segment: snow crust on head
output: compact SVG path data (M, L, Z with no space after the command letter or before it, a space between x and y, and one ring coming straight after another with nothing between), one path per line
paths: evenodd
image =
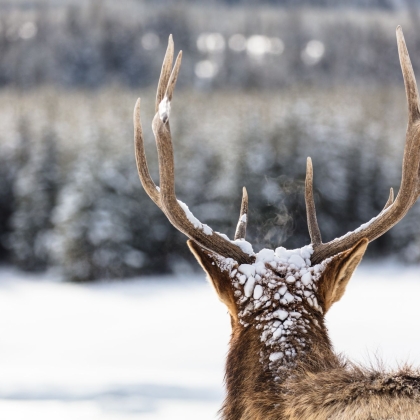
M179 200L177 200L179 204L183 210L188 220L192 223L194 227L201 230L207 235L211 235L213 234L213 230L207 225L200 222L192 213L189 209L189 207L183 202Z
M280 247L275 250L264 249L256 254L252 253L252 245L242 240L232 241L248 253L255 256L255 261L251 264L239 264L231 259L219 258L218 263L220 269L229 271L239 312L239 322L245 327L252 326L260 331L260 340L264 345L260 355L260 360L273 374L276 379L281 371L294 362L298 354L305 351L309 344L307 333L309 329L314 327L319 328L317 320L313 318L313 313L322 314L322 309L318 303L316 295L317 287L317 282L326 265L327 261L312 267L310 258L314 250L311 245L298 249L290 250Z
M168 121L170 114L171 107L169 99L168 99L166 95L161 102L159 104L158 111L160 119L165 123Z

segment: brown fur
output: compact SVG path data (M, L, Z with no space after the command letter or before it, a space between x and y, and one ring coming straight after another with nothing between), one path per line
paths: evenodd
M230 281L229 276L226 272L221 272L215 263L214 256L208 251L202 249L193 241L189 240L187 243L191 251L201 266L205 271L219 298L227 307L232 319L232 323L237 323L238 319L237 313L238 313Z
M420 419L420 373L406 369L388 374L373 369L367 370L345 363L334 354L324 322L325 313L343 296L348 282L363 256L369 242L380 236L401 220L420 195L419 149L420 129L420 112L416 82L401 27L397 27L398 48L408 101L409 115L401 185L398 195L394 202L392 189L384 210L369 223L342 237L323 244L317 221L313 193L313 173L311 161L308 157L305 190L309 230L312 246L299 250L287 259L278 256L277 260L270 259L274 253L267 250L256 257L245 248L203 225L192 223L182 204L176 199L175 188L173 150L169 121L169 108L181 63L182 52L179 53L172 70L174 44L170 35L157 91L155 116L152 123L157 145L161 183L158 189L150 176L147 165L140 119L140 99L136 103L134 115L136 160L140 179L146 191L157 206L161 208L173 225L190 238L189 247L207 274L221 301L225 303L231 316L232 335L226 367L227 396L222 413L224 420L315 420L336 419L375 420ZM235 240L244 239L247 225L248 196L244 188L239 224L235 234Z
M311 343L310 350L298 356L295 366L289 369L280 382L274 382L272 374L259 361L259 355L263 345L260 339L260 334L252 323L245 327L238 322L238 309L234 295L230 277L227 271L221 271L217 263L217 255L203 249L190 239L188 245L200 264L206 272L221 301L226 304L232 319L232 333L227 361L225 378L227 390L227 395L221 412L223 420L416 420L420 420L420 372L405 368L395 372L387 373L380 369L365 369L344 361L338 356L334 354L324 322L324 316L314 310L309 315L317 320L320 328L309 329L306 338ZM328 263L318 283L317 298L325 313L343 296L346 287L354 271L360 262L368 245L368 240L362 239L352 248L333 257Z
M347 285L353 273L361 261L369 243L368 239L363 239L352 248L333 257L327 266L320 283L319 298L324 310L324 314L329 310L333 303L339 301L344 294Z
M403 419L412 420L420 418L420 384L419 373L406 368L392 373L386 373L380 370L369 370L343 364L339 367L312 375L305 372L301 377L286 384L290 397L287 401L284 412L284 418L291 419L312 419L316 420L333 419L353 419L380 420Z

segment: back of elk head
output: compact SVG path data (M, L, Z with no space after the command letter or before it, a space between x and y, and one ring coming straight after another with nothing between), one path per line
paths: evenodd
M332 304L340 299L352 274L362 258L369 242L382 235L402 219L416 201L420 193L420 114L416 82L401 27L397 27L398 49L404 80L409 113L400 189L394 201L393 189L383 210L374 218L357 229L327 243L323 243L317 221L313 192L313 172L311 158L307 160L305 197L308 223L311 244L298 250L287 250L281 247L274 250L265 249L255 254L251 245L245 239L248 216L248 195L244 187L240 214L234 240L230 240L226 235L217 233L194 217L185 204L177 199L175 192L173 147L170 128L170 107L183 53L179 53L173 66L174 44L170 37L160 76L156 97L155 114L152 125L158 149L160 187L156 186L149 173L145 155L142 130L140 120L140 98L136 103L134 114L136 162L141 182L148 195L164 213L172 224L189 238L188 245L198 261L207 273L219 297L227 305L234 327L246 328L253 324L264 333L266 323L271 324L266 339L271 340L278 330L284 331L293 328L306 329L314 319L321 322Z

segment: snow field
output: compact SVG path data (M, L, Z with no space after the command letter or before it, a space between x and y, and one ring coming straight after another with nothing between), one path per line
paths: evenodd
M223 398L223 360L229 335L229 320L226 312L203 277L188 280L153 278L147 280L81 286L54 282L3 270L0 277L0 418L16 419L138 419L214 419Z
M152 278L92 285L62 284L47 276L31 276L3 268L0 272L0 417L10 420L31 419L129 420L215 419L223 398L223 372L230 327L227 312L201 274L182 280L178 278ZM361 266L349 284L346 295L326 314L331 337L336 350L344 352L353 360L368 362L377 355L391 367L408 360L420 366L420 307L417 303L420 292L420 267L405 268L383 264Z

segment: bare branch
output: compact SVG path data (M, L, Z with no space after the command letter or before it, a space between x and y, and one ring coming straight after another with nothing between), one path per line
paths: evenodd
M248 196L247 191L245 187L243 187L243 192L240 213L240 215L235 234L234 238L235 240L240 239L245 239L248 219Z

